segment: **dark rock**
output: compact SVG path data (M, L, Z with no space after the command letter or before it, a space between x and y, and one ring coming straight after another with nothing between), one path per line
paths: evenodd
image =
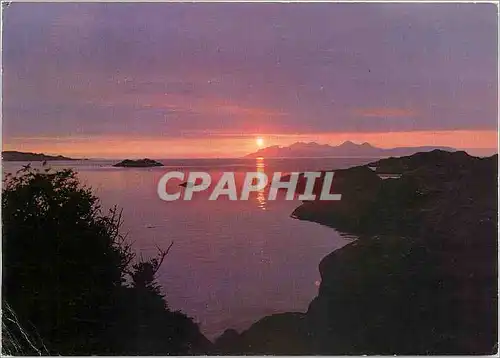
M306 325L306 317L304 313L282 313L265 317L254 324L247 330L240 334L233 330L226 330L215 342L216 352L219 354L244 355L261 355L265 354L288 355L304 355L311 351L309 345L307 338Z
M327 354L332 355L361 354L473 354L490 355L496 353L498 333L498 302L497 199L498 157L482 158L472 157L463 152L452 153L434 151L401 158L390 158L359 167L336 171L333 184L335 191L343 195L342 201L330 202L313 201L302 204L293 214L297 218L314 221L334 227L344 232L358 235L358 240L328 255L320 264L321 283L318 295L311 303L306 315L266 317L255 324L228 345L232 354L254 353L267 354ZM402 173L401 179L382 180L367 166L375 166ZM286 349L285 340L294 346Z
M163 166L163 164L157 161L146 158L144 159L134 160L126 159L118 163L113 165L113 167L156 167Z

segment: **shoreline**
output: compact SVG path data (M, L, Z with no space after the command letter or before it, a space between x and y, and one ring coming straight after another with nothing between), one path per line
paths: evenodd
M356 167L339 171L337 188L349 201L328 205L316 202L299 205L290 216L296 219L311 221L358 236L360 238L325 256L318 265L322 278L318 293L305 313L286 312L261 318L248 329L239 333L229 329L215 341L216 351L223 354L421 354L425 352L435 354L479 354L493 354L496 340L494 317L495 295L490 295L490 285L496 286L495 269L498 264L495 252L497 231L494 196L497 190L497 156L482 158L472 157L462 152L448 154L437 151L433 153L381 160L380 163L406 167L401 179L379 179L371 169ZM482 305L470 305L467 296L452 305L448 301L464 290L476 292L474 300ZM452 184L463 189L461 199L456 197L450 189ZM357 193L355 189L358 183L364 183L369 195ZM408 206L405 194L427 195L419 201L410 195L412 205ZM466 200L476 197L472 207L462 206L456 200ZM451 207L460 209L464 219L457 221ZM400 323L402 317L396 313L401 305L405 306L406 318ZM434 313L427 318L418 312L422 306ZM456 260L467 263L466 267L447 267ZM455 282L449 287L434 286L434 282ZM460 313L466 307L475 313L462 318ZM385 319L384 329L380 330L378 321L380 313ZM401 192L392 197L385 194L389 188ZM440 213L422 211L428 204ZM457 320L467 322L467 326L446 323ZM459 236L452 234L457 224L461 227ZM465 239L473 233L475 239L473 244ZM442 340L449 335L458 339ZM389 339L391 335L399 336L397 340ZM476 274L470 280L470 269ZM288 346L285 342L294 342L293 347ZM439 206L430 203L436 199ZM443 252L442 245L450 248ZM405 323L410 330L401 328ZM435 298L429 302L428 295ZM485 257L478 261L475 257Z

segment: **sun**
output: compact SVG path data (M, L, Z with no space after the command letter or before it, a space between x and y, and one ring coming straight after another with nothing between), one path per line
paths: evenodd
M256 141L256 145L260 148L264 146L264 139L261 137L257 137L255 141Z

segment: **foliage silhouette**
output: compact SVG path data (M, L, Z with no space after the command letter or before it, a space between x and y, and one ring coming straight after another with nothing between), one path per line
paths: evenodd
M34 170L28 165L13 175L6 175L2 196L3 244L3 313L2 326L5 354L61 354L65 355L106 354L181 354L206 352L209 343L192 320L180 312L172 312L168 307L154 276L169 251L159 250L159 258L138 262L120 229L123 217L116 207L105 213L90 188L81 185L75 172L69 169L53 171L48 168Z

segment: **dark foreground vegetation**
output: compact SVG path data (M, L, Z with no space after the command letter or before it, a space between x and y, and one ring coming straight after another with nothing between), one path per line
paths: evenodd
M6 179L2 198L3 230L3 351L10 354L234 354L495 354L497 349L497 214L497 156L476 159L463 152L434 151L400 158L389 158L368 165L337 171L333 183L334 191L343 195L342 200L335 202L308 201L295 210L294 217L318 222L359 236L359 240L325 257L320 264L322 280L318 295L305 313L286 313L265 317L241 334L229 329L212 344L200 332L196 324L183 314L169 309L155 280L155 273L168 251L159 251L158 257L145 262L136 261L119 230L121 218L115 210L104 215L90 190L81 186L72 171L36 172L26 169L17 176ZM382 180L376 173L400 173L401 178Z
M160 250L159 256L148 261L137 261L120 232L121 216L115 209L103 214L96 198L89 189L81 186L71 170L52 172L48 170L39 172L26 168L16 176L5 178L2 200L3 231L2 348L4 354L21 355L49 354L54 355L107 355L194 354L207 352L211 344L200 332L197 325L183 313L170 311L155 279L155 274L168 252Z
M287 313L266 317L241 334L229 329L215 342L219 353L252 354L493 354L497 352L497 231L497 160L497 156L486 158L472 157L463 152L453 153L437 150L429 153L419 153L408 157L384 159L368 165L336 171L332 190L343 195L342 200L335 202L314 201L305 203L295 210L293 217L317 222L360 236L359 240L326 256L320 265L322 280L318 295L311 303L306 313ZM376 173L402 173L401 178L382 180Z

